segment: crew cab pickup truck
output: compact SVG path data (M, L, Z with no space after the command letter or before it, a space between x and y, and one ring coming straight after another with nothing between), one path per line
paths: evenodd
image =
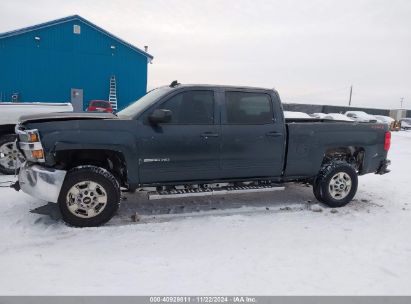
M20 122L16 127L19 148L26 158L26 162L21 166L18 181L14 187L45 201L58 203L64 221L70 225L83 227L103 225L113 217L120 204L121 191L147 190L150 199L177 197L281 190L286 182L308 182L312 184L315 197L320 201L332 207L340 207L351 201L357 190L357 176L369 173L383 174L388 172L387 154L390 146L390 133L386 125L382 124L313 119L284 119L280 97L275 90L258 88L203 85L182 85L174 81L171 85L154 89L116 115L105 113L68 113L37 115L21 117Z

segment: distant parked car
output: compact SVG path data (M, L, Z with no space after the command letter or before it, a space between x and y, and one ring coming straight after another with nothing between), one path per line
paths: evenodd
M15 125L19 122L19 117L24 115L41 114L56 112L73 112L73 108L71 103L51 103L29 102L0 102L0 173L7 174L14 174L20 166L20 164L24 159L19 151L13 145L16 139L15 130Z
M330 119L342 121L354 121L353 119L343 114L337 113L329 113L324 116L324 119Z
M347 116L351 118L356 121L361 122L370 122L374 123L378 121L377 120L374 116L362 111L348 111L344 114Z
M291 119L295 118L300 119L311 119L313 118L309 115L305 113L301 112L288 111L284 111L284 117L287 119Z
M99 112L112 113L113 111L113 109L110 103L110 102L103 100L91 100L88 106L87 111L92 112Z
M382 123L386 123L384 124L390 125L395 121L394 119L388 116L378 115L374 115L374 116L377 120L377 122Z
M394 119L388 116L379 115L375 115L377 122L382 123L388 125L391 131L399 131L400 129L400 123Z
M327 114L323 113L313 113L308 115L312 116L311 117L319 119L323 119Z
M403 129L407 130L411 129L411 118L404 118L400 120L401 125L401 129Z

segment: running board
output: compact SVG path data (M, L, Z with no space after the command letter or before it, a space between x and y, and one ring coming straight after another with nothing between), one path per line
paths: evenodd
M178 189L159 191L153 191L148 193L148 200L156 200L170 198L192 197L203 196L210 196L232 194L252 193L259 192L270 192L284 190L285 188L284 186L272 185L267 185L263 186L229 186L217 188L206 188L184 189Z

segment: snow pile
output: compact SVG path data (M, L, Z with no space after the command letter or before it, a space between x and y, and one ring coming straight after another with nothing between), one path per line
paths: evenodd
M118 295L183 294L316 295L344 294L357 295L411 295L411 204L409 183L411 163L411 132L399 132L394 134L389 158L393 161L391 174L380 176L372 174L360 177L359 191L353 203L336 211L316 203L309 186L291 184L284 192L180 200L148 201L138 196L128 196L119 213L106 227L78 229L65 226L57 217L58 213L52 205L44 209L54 217L29 212L45 203L10 189L0 187L0 295L20 294L31 295L57 294L62 295ZM12 176L0 176L0 181L11 180ZM134 221L131 217L137 213L140 221ZM319 207L323 212L312 212Z
M312 117L307 114L302 112L288 111L284 111L284 117L287 119L300 118L307 119L305 118L312 119Z
M324 119L329 119L345 121L354 121L354 120L343 114L337 113L330 113L326 115L325 114Z

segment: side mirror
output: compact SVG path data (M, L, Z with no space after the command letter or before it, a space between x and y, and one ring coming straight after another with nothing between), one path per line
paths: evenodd
M148 118L150 123L154 124L165 123L170 122L172 117L172 111L164 109L157 109L153 111L153 112Z

